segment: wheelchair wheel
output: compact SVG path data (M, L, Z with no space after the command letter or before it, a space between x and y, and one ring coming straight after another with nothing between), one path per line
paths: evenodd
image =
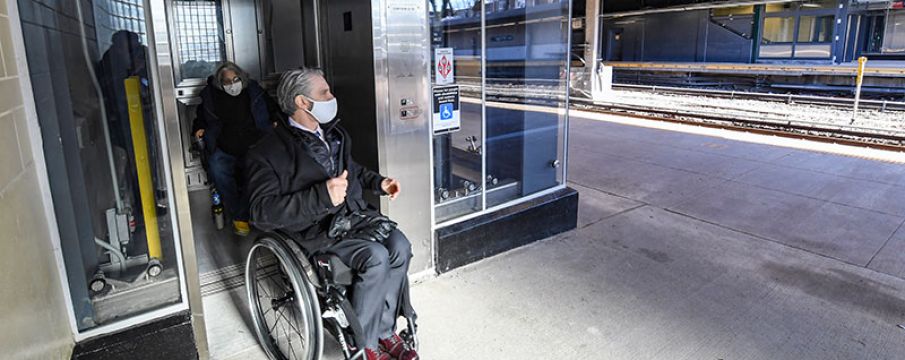
M286 359L315 360L321 358L323 350L323 328L320 309L313 286L301 270L302 267L282 238L265 236L256 241L249 252L247 260L245 277L249 308L258 340L270 359L282 360Z

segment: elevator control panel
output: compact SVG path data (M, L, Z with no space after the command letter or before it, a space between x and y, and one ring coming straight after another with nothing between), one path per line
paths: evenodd
M416 103L413 98L404 97L399 100L400 108L399 114L400 120L415 120L419 118L422 112L420 108Z

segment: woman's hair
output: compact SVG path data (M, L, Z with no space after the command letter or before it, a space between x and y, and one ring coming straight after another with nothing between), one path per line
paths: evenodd
M234 63L229 61L225 61L219 66L217 68L214 73L214 78L213 85L220 90L224 90L223 84L221 76L224 71L229 70L235 72L242 81L243 89L249 85L249 75L237 65Z

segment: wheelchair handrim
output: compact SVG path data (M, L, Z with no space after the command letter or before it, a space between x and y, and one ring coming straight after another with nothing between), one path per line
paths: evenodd
M259 342L271 359L287 359L294 355L299 359L316 359L321 357L323 345L319 314L319 307L310 286L298 270L299 266L285 248L274 239L265 238L256 242L249 252L246 267L246 286L249 308ZM259 263L257 254L264 251L268 252L275 257L274 271L282 270L291 286L291 300L286 301L279 309L261 303L262 296L259 292ZM307 343L301 354L294 352L291 333L293 329L301 340ZM283 346L279 343L280 336L271 334L275 330L282 330L289 342ZM303 326L292 326L290 318L286 316L286 310L292 318L303 320ZM265 294L264 300L270 299L271 304L277 298L287 298L278 294ZM273 312L274 321L273 328L267 322L266 314ZM283 318L288 323L279 329L275 329ZM260 279L260 281L272 280L274 273ZM261 309L266 307L271 307L266 311ZM285 353L280 347L286 348ZM284 285L283 290L288 290Z

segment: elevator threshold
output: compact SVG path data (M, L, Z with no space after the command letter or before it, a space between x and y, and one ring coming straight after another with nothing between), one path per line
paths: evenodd
M233 289L244 285L244 263L243 263L228 266L212 271L200 275L201 292L202 296L206 296Z

